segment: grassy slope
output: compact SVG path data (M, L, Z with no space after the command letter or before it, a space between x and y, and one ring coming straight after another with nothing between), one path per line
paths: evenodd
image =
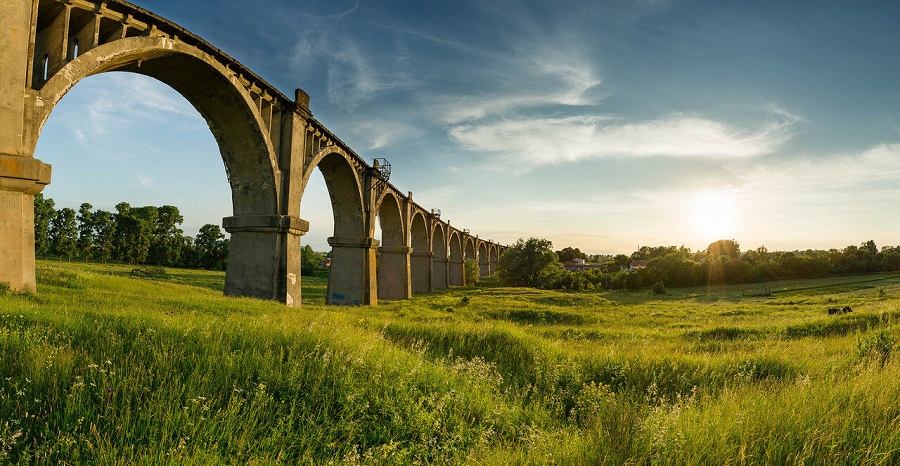
M0 296L0 462L110 464L460 463L503 464L512 463L769 463L890 464L900 462L899 362L877 350L860 357L859 347L889 348L900 312L900 275L886 275L772 283L770 297L744 297L762 286L680 289L659 298L644 292L569 293L500 287L450 290L370 308L323 307L324 280L304 280L304 307L298 310L259 300L221 298L222 273L174 270L166 282L132 277L125 266L72 263L38 262L39 296L10 293ZM827 317L826 308L852 304L853 314Z

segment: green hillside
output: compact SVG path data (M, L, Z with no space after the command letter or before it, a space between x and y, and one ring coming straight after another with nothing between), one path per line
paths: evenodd
M573 293L496 287L458 288L373 307L324 307L325 280L304 278L304 308L294 310L272 302L221 297L223 273L173 269L162 279L134 276L128 266L38 261L38 296L0 291L0 463L39 464L487 464L895 464L900 463L900 363L893 353L900 315L900 275L884 274L727 287L676 289L658 297L649 291ZM852 306L852 314L828 315L827 308Z

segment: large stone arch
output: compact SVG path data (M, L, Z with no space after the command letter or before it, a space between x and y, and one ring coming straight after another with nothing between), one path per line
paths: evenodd
M487 243L481 240L478 245L478 258L479 270L480 276L486 276L491 273Z
M436 223L433 228L431 239L433 257L432 270L433 283L434 289L447 289L450 285L448 271L448 242L445 230L444 225L440 223Z
M464 271L464 260L462 239L460 233L456 230L451 230L449 237L449 280L451 286L464 286L465 282Z
M352 157L339 147L330 146L323 149L310 160L305 168L301 188L302 192L316 168L322 174L329 194L334 222L333 236L327 239L332 250L326 304L347 304L351 305L374 304L377 300L377 290L375 286L375 241L368 235L362 183Z
M334 221L334 237L363 237L367 236L366 220L364 207L363 182L360 178L358 171L350 155L340 148L335 146L328 146L322 150L310 160L305 168L300 191L304 191L312 174L318 169L325 181L333 211Z
M254 215L274 215L278 213L278 171L275 152L255 103L244 87L235 84L233 74L211 56L193 46L164 37L139 36L125 38L97 46L72 59L40 86L34 98L26 128L26 149L33 153L41 130L53 109L69 90L85 77L111 71L133 72L154 78L168 85L189 101L205 120L218 144L232 191L233 212L235 216Z
M490 255L490 268L492 274L497 272L498 268L499 259L500 253L500 246L491 242Z
M234 79L234 74L212 56L189 44L162 36L146 36L138 35L101 44L68 59L51 74L47 73L47 60L42 64L34 60L32 96L25 105L24 152L33 154L43 126L58 103L81 80L88 76L115 71L141 74L165 83L185 98L203 117L218 145L231 189L233 216L223 220L224 228L230 232L229 261L224 290L226 294L282 300L290 305L300 305L300 287L295 278L292 284L288 276L289 263L297 262L288 246L297 243L305 228L300 219L282 215L279 196L281 175L267 125L249 92Z
M376 205L382 233L379 262L377 271L378 297L384 299L406 299L410 297L410 253L406 238L403 210L400 200L392 192L386 191Z
M412 249L410 257L410 269L411 289L412 293L426 293L432 291L433 287L432 280L432 268L433 254L431 251L427 220L424 213L420 211L416 211L412 216L410 224L410 245Z
M474 238L468 237L465 238L464 253L464 258L468 259L470 258L476 260L477 258L476 253L475 242Z

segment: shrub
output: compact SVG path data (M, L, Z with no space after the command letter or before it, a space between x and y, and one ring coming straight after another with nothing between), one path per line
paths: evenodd
M653 285L652 290L653 294L660 295L664 294L666 293L666 289L664 284L662 281L658 281Z
M521 239L503 252L499 259L498 268L498 274L502 283L508 286L535 287L540 288L552 286L559 269L559 262L556 254L552 249L552 242L543 239L531 238L526 241Z
M160 266L152 266L154 267L149 267L143 270L148 274L149 277L159 279L166 279L170 277L165 268Z

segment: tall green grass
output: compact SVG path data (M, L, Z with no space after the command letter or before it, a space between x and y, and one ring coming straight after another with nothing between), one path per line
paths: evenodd
M836 279L775 283L772 297L744 297L742 287L671 290L661 297L646 292L576 293L492 287L451 289L371 308L324 307L324 279L304 279L304 308L297 309L257 300L221 297L222 273L170 269L158 279L134 276L123 266L39 261L37 295L0 290L0 463L40 464L894 464L900 461L899 363L893 351L898 329L900 277L886 274L860 284ZM852 304L855 313L833 317L824 312L835 303Z

